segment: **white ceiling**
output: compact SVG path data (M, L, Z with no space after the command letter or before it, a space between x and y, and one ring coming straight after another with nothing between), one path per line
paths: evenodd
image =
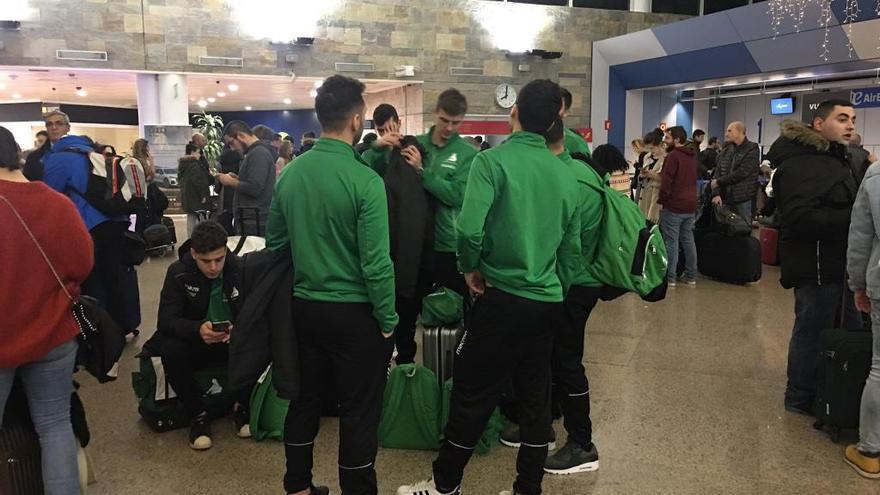
M40 68L0 67L0 103L33 102L63 103L131 108L137 108L136 72L61 68L51 69ZM197 104L200 99L214 98L216 102L209 102L207 111L241 111L250 106L253 110L307 109L314 108L314 97L310 95L320 78L297 78L291 82L290 77L208 74L187 74L190 105L190 111L197 112L202 110ZM367 93L376 93L404 86L414 81L374 80L363 80L367 86ZM229 84L238 84L238 90L234 92L229 90ZM86 96L77 95L78 86L85 90ZM225 96L218 96L217 92L226 92ZM292 101L289 105L283 102L288 98Z

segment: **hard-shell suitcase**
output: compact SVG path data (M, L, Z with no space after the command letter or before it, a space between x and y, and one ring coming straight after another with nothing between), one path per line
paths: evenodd
M8 399L3 423L0 427L0 494L31 495L43 495L41 458L41 449L38 436L35 431L31 422L23 391L16 382Z
M433 371L437 378L440 386L453 376L453 365L455 352L464 331L461 327L429 327L424 330L422 346L424 366Z
M779 264L778 253L778 246L779 236L778 229L767 226L760 226L759 233L761 245L761 254L762 262L765 264L774 266Z
M174 222L170 217L162 216L161 223L169 230L172 244L177 244L178 240L176 234L176 230Z
M871 366L873 351L873 343L872 332L861 329L827 329L822 332L820 343L820 359L815 410L816 416L815 428L820 429L827 428L834 442L839 441L841 430L855 429L859 427L861 397Z
M760 280L762 271L760 242L752 236L729 237L716 232L707 232L701 235L697 244L699 272L706 276L721 281L736 284L744 284Z

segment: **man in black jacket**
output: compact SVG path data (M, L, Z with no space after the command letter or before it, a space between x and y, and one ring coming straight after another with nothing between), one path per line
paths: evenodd
M788 352L788 381L785 394L785 408L791 412L813 415L819 360L819 341L821 329L839 326L838 311L843 301L843 323L845 327L861 327L861 320L853 305L853 295L844 293L847 243L851 211L858 189L847 159L846 147L854 133L855 113L851 102L844 100L830 100L819 104L811 126L795 121L783 121L780 138L773 144L767 158L777 166L773 179L773 189L780 220L780 239L781 281L783 288L795 288L795 322Z
M856 133L848 146L849 158L853 172L858 184L861 184L869 166L877 161L877 157L865 149L862 145L862 139L860 135Z
M196 370L228 364L228 343L237 311L238 290L237 286L237 263L226 247L227 235L223 227L213 221L207 221L196 226L189 241L180 247L181 258L168 268L160 297L157 334L144 346L147 352L160 355L168 380L191 419L189 442L194 450L207 450L212 445L209 415L201 399L202 393L193 377ZM250 437L248 404L249 390L235 398L238 403L233 416L238 437Z
M718 162L711 185L714 204L719 205L723 203L728 205L732 211L736 212L748 222L752 221L752 202L756 195L758 184L757 180L760 166L760 152L757 144L748 140L743 122L731 122L726 131L726 145L718 156Z

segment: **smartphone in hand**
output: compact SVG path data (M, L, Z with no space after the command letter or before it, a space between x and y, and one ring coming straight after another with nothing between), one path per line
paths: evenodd
M213 332L218 333L229 333L230 331L231 322L227 320L226 321L216 322L212 322L212 328Z

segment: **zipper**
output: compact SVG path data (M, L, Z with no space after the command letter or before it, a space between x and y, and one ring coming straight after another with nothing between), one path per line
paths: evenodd
M816 240L816 259L817 275L817 279L818 285L822 285L821 271L820 252L820 241Z

